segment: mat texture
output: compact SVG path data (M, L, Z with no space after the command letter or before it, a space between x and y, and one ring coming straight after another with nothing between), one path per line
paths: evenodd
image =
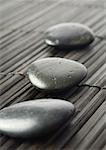
M58 98L67 100L73 103L76 107L77 111L72 120L68 120L68 122L61 127L57 132L44 139L29 141L17 139L10 138L6 136L0 135L0 150L61 150L59 149L68 150L106 150L106 0L0 0L0 72L4 72L7 73L16 71L25 72L29 65L34 61L41 58L50 57L62 57L78 61L84 64L88 69L88 74L81 84L86 84L85 86L81 86L73 88L58 94L59 95L53 94L51 95L40 92L32 86L28 79L22 77L18 75L13 76L9 75L4 77L5 76L0 76L0 109L13 104L24 101L47 97ZM62 22L76 22L84 24L90 27L94 31L95 35L102 37L103 38L95 38L95 41L88 47L79 49L69 49L57 50L48 46L44 42L44 36L43 32L49 27Z

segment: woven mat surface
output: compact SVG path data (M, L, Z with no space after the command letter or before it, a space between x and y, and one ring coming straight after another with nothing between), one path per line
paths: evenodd
M87 77L82 82L92 86L75 87L63 92L56 95L45 94L38 91L32 86L28 79L22 77L18 75L10 76L0 77L0 109L13 104L24 101L47 97L58 98L67 100L73 103L76 107L77 111L72 120L70 120L65 124L54 134L42 140L35 141L37 140L30 141L15 139L0 135L0 150L61 150L59 149L68 150L106 150L106 127L105 129L106 121L106 113L105 115L106 107L106 0L0 0L0 68L0 72L4 72L8 73L14 71L19 71L24 72L32 62L40 58L51 57L62 57L78 61L84 64L88 69L88 73ZM102 39L95 38L95 41L88 47L79 49L70 49L61 51L47 46L44 42L44 37L43 33L47 28L51 26L63 22L76 22L84 24L90 27L94 31L95 35L98 35L102 37ZM96 87L92 87L93 84Z

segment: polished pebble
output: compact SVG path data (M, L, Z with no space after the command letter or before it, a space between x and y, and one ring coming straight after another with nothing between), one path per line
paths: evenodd
M12 137L25 138L31 138L35 137L36 138L45 136L55 131L59 128L70 118L71 118L75 111L75 108L73 104L69 102L63 100L53 99L38 99L40 100L35 100L31 101L23 102L10 106L1 110L0 113L0 133L5 134Z
M48 45L58 47L76 47L87 46L93 42L95 38L94 39L94 34L91 29L86 26L82 24L76 23L60 23L62 24L58 24L49 28L45 33L45 41Z
M39 89L51 92L54 91L59 91L72 87L76 85L85 78L87 74L87 70L85 66L82 64L76 61L71 60L63 58L55 57L51 58L46 58L39 60L36 61L31 64L27 71L27 74L29 79L33 85Z

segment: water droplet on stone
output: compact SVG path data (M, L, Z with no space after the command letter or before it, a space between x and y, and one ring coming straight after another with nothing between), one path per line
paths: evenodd
M63 58L55 57L53 58L46 58L39 60L36 61L30 65L27 72L29 79L33 85L42 90L49 91L57 91L66 89L70 87L72 87L76 85L82 80L84 79L87 74L87 70L85 66L80 63L79 62ZM71 78L68 77L70 76Z
M94 34L91 29L86 26L82 24L76 23L60 23L62 24L58 24L49 28L45 33L45 41L48 45L52 46L63 47L76 47L87 46L93 42L94 40Z
M24 138L41 137L46 136L46 135L55 131L59 128L72 116L75 111L74 105L71 103L63 100L53 99L38 99L40 100L35 100L31 101L23 102L10 106L1 110L0 113L0 133L2 133L13 137Z

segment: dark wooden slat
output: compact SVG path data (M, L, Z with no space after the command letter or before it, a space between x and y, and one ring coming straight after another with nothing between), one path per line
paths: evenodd
M99 121L103 120L102 121L101 123L103 124L105 123L104 114L106 102L104 102L100 107L92 116L87 122L79 131L79 132L76 133L74 137L70 140L64 149L66 148L73 149L79 149L79 145L80 145L80 149L82 148L81 145L83 146L85 143L86 137L88 140L88 141L92 139L91 138L94 136L90 134L94 134L95 132L93 131L96 125L96 128L99 123ZM88 136L91 136L89 140L89 138ZM103 142L102 139L101 142ZM100 143L100 142L101 141L97 142ZM100 147L96 148L99 149L99 148ZM99 144L95 145L96 146Z

